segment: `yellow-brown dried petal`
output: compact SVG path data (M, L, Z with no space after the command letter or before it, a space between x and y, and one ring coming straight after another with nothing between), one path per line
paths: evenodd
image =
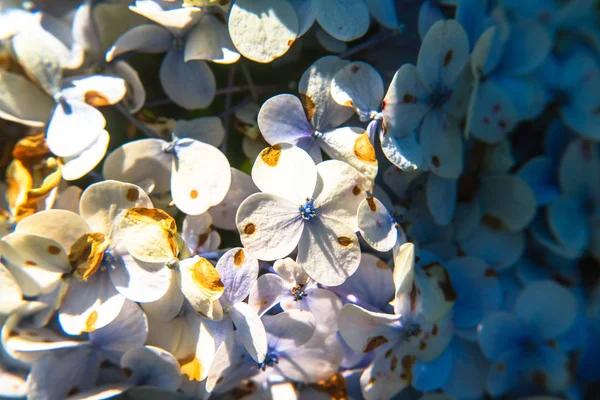
M69 261L75 276L85 281L96 272L100 266L104 257L104 253L110 244L110 239L102 233L85 233L73 244L68 255Z
M198 262L192 267L192 278L194 283L200 290L205 297L212 300L215 300L221 297L224 291L224 286L216 269L206 258L199 258Z

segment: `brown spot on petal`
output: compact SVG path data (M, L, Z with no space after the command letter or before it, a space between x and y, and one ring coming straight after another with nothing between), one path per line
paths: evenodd
M500 372L504 372L506 369L506 367L504 363L499 363L496 367L497 371Z
M410 298L410 308L413 312L414 311L416 310L417 302L417 289L415 283L413 283L412 286L411 290L409 294Z
M411 355L407 355L402 358L401 362L402 368L402 372L400 376L401 379L409 383L412 383L413 378L412 369L416 361L416 357Z
M243 250L241 249L237 251L234 256L234 265L238 267L241 266L245 259L245 254Z
M85 93L84 97L84 101L88 104L94 107L96 107L107 106L111 104L108 98L102 94L96 91L89 91Z
M369 163L376 163L377 161L374 148L371 143L366 131L356 139L354 146L354 152L358 159L364 162Z
M492 268L489 268L484 271L484 276L489 277L498 277L498 273Z
M446 67L451 63L453 56L453 50L450 50L445 54L443 62L444 67Z
M133 377L133 371L129 368L123 368L123 372L124 374L127 378L131 378L132 375Z
M384 358L389 358L392 354L393 353L393 349L388 349L390 350L387 350L384 356L386 357Z
M30 260L27 260L23 263L27 266L37 266L37 262L36 264L35 262Z
M126 199L131 202L134 202L138 200L139 198L139 190L135 188L129 188L126 193Z
M294 42L294 41L290 39L291 40L288 40L287 45L288 47L292 47L291 46Z
M341 373L337 373L327 380L319 380L316 384L312 385L317 391L327 394L332 400L348 400L347 381Z
M190 198L192 199L196 199L198 196L198 191L194 189L190 191Z
M374 377L370 378L366 386L369 387L373 385L376 381L376 379L377 378Z
M68 391L66 395L69 396L73 396L79 393L80 393L80 391L77 387L73 386Z
M373 198L371 197L369 197L366 199L370 209L372 210L370 211L376 212L377 210L377 206Z
M195 284L202 293L205 298L215 300L219 298L224 291L224 286L216 269L206 258L199 258L199 260L191 267L192 279Z
M269 166L274 167L278 165L279 160L281 153L281 146L276 144L271 147L265 149L259 154L264 163Z
M434 324L432 328L431 333L433 336L437 336L438 332L438 328L437 324Z
M362 190L357 186L354 186L352 190L352 193L356 196L360 194Z
M98 270L102 262L105 251L110 244L110 239L102 233L97 232L95 233L86 233L79 237L71 247L68 256L69 262L77 277L85 281Z
M419 348L422 352L423 351L427 348L427 343L423 340L422 341L421 340L419 344Z
M439 168L441 164L438 156L433 156L431 161L432 165L436 168Z
M85 323L85 327L84 331L89 332L96 330L96 323L98 319L98 312L96 311L92 311L87 318Z
M373 337L368 340L367 344L363 350L364 353L370 352L370 351L374 350L384 344L388 342L388 339L383 336L375 336L377 337Z
M394 356L391 361L391 371L394 372L397 366L398 362L398 358L395 356Z
M409 93L405 93L402 99L404 103L408 104L414 101L415 97L413 95Z
M222 376L218 378L216 382L216 385L220 384L223 380L225 378Z
M48 253L50 253L52 255L58 255L60 252L60 248L56 247L58 246L50 245L47 249Z
M493 215L489 214L485 214L482 218L482 223L491 228L495 230L499 230L503 228L504 228L504 224L501 219Z
M378 260L376 264L376 267L379 269L385 270L389 270L389 268L387 264L381 260Z
M548 375L547 377L546 373L540 370L537 370L532 373L531 378L533 383L537 386L543 389L544 388L546 387L547 383Z
M197 246L198 248L204 245L206 242L210 234L210 232L206 232L198 235L198 244Z
M255 224L251 223L248 223L244 228L244 234L249 235L255 234L256 228Z
M440 264L436 263L432 263L423 266L422 269L426 272L431 272L431 276L436 279L439 287L443 294L446 301L455 301L457 296L455 291L452 285L450 277L447 270Z
M337 238L339 244L345 247L347 247L351 245L353 243L351 239L347 237L341 236L342 237L338 237L338 240Z

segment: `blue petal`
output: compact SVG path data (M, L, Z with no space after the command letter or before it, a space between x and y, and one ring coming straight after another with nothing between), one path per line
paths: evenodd
M444 392L456 398L476 398L482 396L485 390L486 377L490 368L490 364L485 358L476 344L467 342L456 337L451 344L450 349L454 357L454 361L451 376L443 387Z
M521 75L530 73L542 63L550 51L552 43L548 31L538 23L533 21L525 21L521 20L512 24L509 37L506 45L501 66L504 70L512 74Z
M183 52L173 48L168 51L163 60L160 69L159 75L161 84L165 92L175 103L183 108L190 110L205 108L211 104L214 98L216 91L216 81L212 71L206 62L198 60L192 60L185 62Z
M298 37L304 35L313 24L315 20L315 17L312 11L311 6L311 0L288 0L294 9L297 15L298 19Z
M568 130L562 122L558 121L554 121L547 130L544 144L545 144L544 151L551 159L554 164L558 165L566 148L567 148L573 137L572 133Z
M507 312L496 312L488 316L482 321L478 331L478 337L481 348L486 357L491 360L497 360L503 353L520 348L521 344L526 337L527 333L516 318L511 314Z
M571 292L553 281L543 281L530 284L521 292L516 301L515 306L515 314L521 324L527 327L528 331L533 335L543 340L553 339L560 335L569 329L575 321L578 307L576 299Z
M488 375L486 385L488 393L494 398L502 396L510 390L518 383L520 378L522 353L518 350L512 350L500 356L493 364Z
M560 195L560 191L556 179L556 165L550 157L544 156L539 156L529 160L519 171L518 175L526 181L534 192L538 205L545 205L550 203Z
M426 0L421 6L419 10L418 23L418 28L419 36L423 39L433 24L445 18L439 6L435 2L430 0Z
M480 223L478 226L468 238L460 241L460 247L469 255L481 258L496 268L500 269L508 267L515 263L521 256L525 248L525 236L524 232L509 232L502 230L497 230Z
M436 223L440 225L448 225L451 221L456 207L457 185L457 180L453 179L447 179L441 178L434 174L430 174L428 179L426 188L427 202L430 211Z
M453 365L453 361L456 356L453 353L449 346L442 354L433 361L427 362L417 361L413 368L413 387L418 390L426 392L430 392L438 389L447 382L451 374Z
M462 136L456 123L440 110L432 110L424 117L420 132L420 141L425 159L429 165L431 171L437 175L444 178L455 179L459 177L462 172L463 166L463 149Z
M529 226L530 232L538 246L544 249L548 249L562 257L569 259L574 259L580 256L580 252L565 247L556 242L556 241L552 236L549 230L545 216L540 213Z
M422 148L416 139L416 135L414 132L405 137L401 138L392 135L382 131L380 135L380 139L382 151L389 161L399 168L404 171L411 171L425 167Z
M394 0L364 0L368 6L373 17L382 25L388 28L393 29L398 28L399 24Z
M557 199L548 206L547 211L548 226L555 239L561 245L576 252L582 252L588 245L590 238L590 221L584 200L574 195L565 194Z
M566 354L560 351L555 350L547 346L540 346L537 351L521 360L524 367L524 372L528 380L532 382L536 388L552 393L556 393L565 390L569 382L569 360Z

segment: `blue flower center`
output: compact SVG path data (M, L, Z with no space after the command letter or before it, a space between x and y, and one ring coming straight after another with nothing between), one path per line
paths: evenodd
M405 328L403 338L406 341L410 340L411 338L419 335L422 331L422 330L419 324L414 323L410 325Z
M431 94L429 99L432 106L433 107L438 108L443 106L449 99L452 94L452 91L447 89L438 89L434 91Z
M309 295L304 291L303 286L305 285L299 284L292 288L292 295L294 299L294 301L299 301L303 299Z
M267 354L264 360L260 365L260 370L265 371L267 367L272 367L276 364L278 364L279 358L277 354L277 353L271 351L271 352L267 353Z
M299 207L300 214L303 219L308 221L316 217L317 217L317 208L319 208L314 205L314 200L312 199L307 198L304 204Z

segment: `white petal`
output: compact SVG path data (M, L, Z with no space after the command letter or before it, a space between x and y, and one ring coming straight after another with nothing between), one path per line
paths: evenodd
M264 193L258 193L250 196L240 205L236 217L237 228L241 236L241 240L245 248L254 256L265 261L275 260L289 255L297 245L304 228L304 221L300 215L297 205L281 197Z
M396 243L398 235L394 220L385 207L384 204L374 197L363 199L359 207L357 213L358 227L362 237L375 251L384 252L391 250Z
M220 245L221 241L219 233L214 230L212 216L208 213L204 213L199 215L191 216L189 215L184 218L182 229L182 235L188 247L193 254L198 254L206 252L216 251Z
M109 69L106 71L112 71L117 75L121 77L126 81L127 87L127 91L126 96L123 102L128 108L131 114L137 112L144 106L146 99L146 92L138 74L128 63L119 60L111 64Z
M184 297L181 290L179 273L171 273L170 285L165 295L155 302L145 303L140 305L147 314L160 321L170 321L178 315L182 307Z
M203 117L190 120L178 120L174 131L174 135L179 138L191 138L216 147L220 146L225 137L225 131L221 119L217 117Z
M236 226L235 219L237 211L241 203L250 195L259 191L252 179L248 174L235 168L231 168L231 184L228 192L222 202L208 210L213 219L213 224L218 228L229 230L236 230Z
M20 123L31 126L41 127L49 120L53 105L52 99L36 86L26 79L17 74L2 70L0 70L0 118Z
M188 27L193 25L203 15L200 9L196 7L188 7L164 10L159 3L148 0L138 0L129 9L147 18L168 29L175 35L182 35Z
M331 83L331 94L333 98L338 104L354 108L360 117L369 117L371 113L379 110L384 96L384 90L383 81L380 75L373 67L366 63L362 62L354 62L347 65L341 70L336 73Z
M61 305L59 312L59 321L63 330L67 333L73 335L78 335L84 332L91 332L107 325L113 321L119 314L125 302L125 298L119 294L112 284L106 271L99 271L89 277L87 281L81 281L75 278L71 281L66 295Z
M64 83L70 85L61 91L68 100L77 100L96 107L102 106L113 105L122 100L125 95L127 90L125 81L119 77L104 75L94 75L86 77L70 79Z
M144 139L130 142L129 142L109 154L104 163L103 170L103 176L107 179L111 179L133 183L139 185L149 179L153 180L154 190L155 193L164 193L170 191L170 185L172 161L173 156L163 151L163 148L167 146L167 142L160 139Z
M337 39L345 41L350 41L361 37L367 32L370 22L370 16L368 7L363 0L327 1L329 0L312 0L312 6L313 12L317 20L324 30Z
M316 324L315 316L310 312L303 310L288 310L273 316L265 315L262 319L267 335L269 347L276 350L282 351L301 346L308 342L313 335Z
M172 276L171 271L162 264L158 264L144 263L127 254L121 257L116 257L117 261L113 264L109 270L109 274L111 281L119 293L129 300L142 303L146 303L158 301L165 296L171 285L171 280Z
M259 277L251 291L248 302L249 306L256 311L259 316L261 316L267 311L276 305L285 298L291 295L291 289L288 283L276 274L267 273Z
M135 27L121 35L107 52L105 61L110 62L120 55L132 51L138 51L144 53L161 53L167 51L171 46L174 39L172 35L168 30L156 25L150 24L143 24Z
M83 102L76 100L65 100L64 102L58 103L53 113L47 129L47 143L50 150L55 154L62 157L67 157L79 154L90 147L103 134L106 122L102 113L95 108Z
M397 315L372 312L352 304L347 304L342 309L339 321L341 335L346 343L354 350L363 353L369 352L387 343L392 342L396 339L400 332L401 316Z
M298 36L298 19L292 6L285 0L274 2L267 0L237 0L231 8L228 21L229 32L235 46L240 53L251 60L262 63L268 63L286 53Z
M239 302L234 305L231 316L236 327L238 334L241 338L247 351L256 362L261 363L265 358L267 351L267 338L264 325L261 320L254 310L247 303Z
M225 287L225 291L221 300L224 307L242 302L250 294L250 290L258 278L259 268L258 260L243 249L237 247L229 250L220 258L216 266L219 276Z
M120 364L122 369L129 371L129 380L135 383L145 385L150 385L174 391L179 388L181 379L181 373L179 364L173 355L159 348L151 346L146 346L132 349L125 353L122 358Z
M21 233L28 233L47 237L56 241L60 244L63 249L68 250L84 233L92 231L87 223L78 215L70 211L62 210L46 210L34 214L20 221L15 231Z
M285 143L276 144L263 150L257 158L252 169L252 177L256 185L261 191L281 196L299 205L303 204L306 199L311 197L315 188L317 177L317 170L311 157L303 150L298 147Z
M180 261L181 287L182 292L196 312L207 318L217 320L221 320L223 316L223 310L218 300L223 293L224 287L215 268L206 259L197 256Z
M415 247L413 243L408 242L403 244L397 244L394 248L394 260L393 279L396 292L395 293L396 298L403 294L408 293L412 288L414 280Z
M50 238L33 234L14 232L2 238L2 241L9 246L3 246L2 257L7 260L10 264L23 268L23 272L35 278L36 271L44 271L59 273L65 273L70 272L69 263L66 252L57 241ZM24 271L31 270L28 272Z
M303 269L297 262L290 258L286 258L275 261L273 268L277 274L292 286L299 284L305 285L309 282L309 277Z
M95 142L89 147L78 154L62 158L61 160L62 164L61 170L63 179L69 181L78 179L84 176L98 165L104 157L110 141L110 135L105 129Z
M203 60L207 60L222 64L231 64L237 62L240 57L233 44L226 25L215 16L210 14L205 14L203 17L190 32L187 36L185 47L185 62L192 59Z
M356 169L343 162L335 160L328 160L317 165L318 177L314 195L315 203L319 208L316 214L334 218L343 223L356 230L358 226L357 217L357 211L361 202L366 196L366 191L371 189L370 184Z
M319 137L319 142L323 150L333 158L347 163L361 172L364 176L370 180L374 180L377 174L378 168L378 164L374 149L367 134L362 128L354 127L342 127L327 132Z
M355 272L360 263L361 252L357 237L353 229L333 218L317 217L307 222L299 242L297 261L312 279L319 283L331 286L340 285Z
M0 263L0 315L9 315L19 307L20 307L23 301L23 295L20 286L9 270L4 265Z
M89 225L93 231L108 234L116 227L118 227L126 211L134 207L139 207L152 208L152 204L150 199L146 193L139 187L133 184L110 180L107 180L88 186L81 196L79 210L81 215Z
M213 146L191 139L178 139L175 144L175 156L173 160L173 165L171 183L171 192L175 205L186 214L195 215L206 212L209 208L220 203L228 192L231 180L231 175L229 162L223 153ZM210 170L210 174L205 172Z

